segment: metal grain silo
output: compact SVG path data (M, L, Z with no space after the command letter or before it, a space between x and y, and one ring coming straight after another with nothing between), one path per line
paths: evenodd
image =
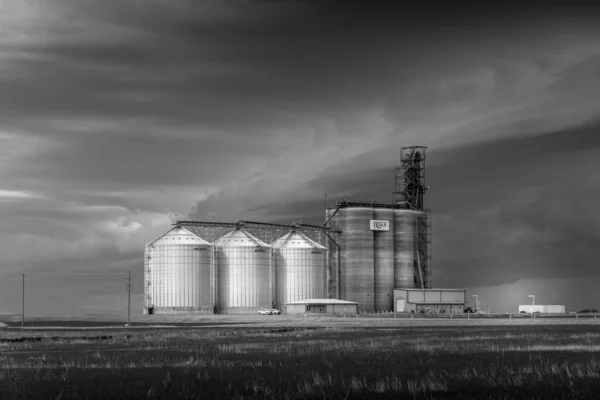
M370 228L370 221L373 217L373 209L368 207L348 207L339 210L336 219L341 223L343 248L341 258L340 287L340 299L358 302L358 310L363 311L374 311L374 236Z
M256 313L260 308L272 308L271 265L272 250L270 246L253 236L242 228L237 228L215 241L216 255L216 262L218 274L217 283L217 312L224 314L235 314Z
M415 273L416 235L415 227L416 227L417 218L421 213L416 211L395 209L394 212L394 284L395 288L414 288Z
M374 208L374 219L388 221L389 231L373 231L374 237L374 309L386 311L393 310L394 271L394 210L390 208Z
M326 248L297 231L291 231L273 243L273 256L275 264L275 275L276 291L275 304L277 308L283 309L287 303L295 301L318 298L325 298L327 293L326 270Z
M178 225L164 235L146 245L144 274L145 302L144 312L149 314L158 313L214 313L213 268L213 246L193 233Z

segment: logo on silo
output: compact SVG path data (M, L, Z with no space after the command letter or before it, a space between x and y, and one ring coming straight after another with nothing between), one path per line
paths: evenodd
M370 223L370 230L379 231L389 231L389 221L381 220L371 220Z

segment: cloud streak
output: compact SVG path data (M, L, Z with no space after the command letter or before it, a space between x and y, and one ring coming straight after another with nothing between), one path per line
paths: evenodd
M429 177L432 188L428 198L434 210L436 283L443 286L496 285L524 278L562 277L566 269L582 276L595 274L586 262L593 257L593 234L597 217L592 204L598 146L595 136L599 106L600 27L594 7L556 2L513 5L497 2L448 4L437 2L297 2L237 2L142 1L4 0L0 21L0 180L3 225L0 249L9 262L3 272L30 268L37 270L119 269L129 262L141 268L143 243L167 230L173 216L234 221L238 216L277 222L322 223L325 194L362 200L391 200L394 164L402 145L430 145ZM457 243L457 231L461 232L466 243Z
M37 194L29 192L14 190L0 190L0 200L17 200L34 199L42 197Z

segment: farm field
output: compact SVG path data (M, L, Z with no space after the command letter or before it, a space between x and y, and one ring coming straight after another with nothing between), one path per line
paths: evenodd
M0 330L0 399L138 399L205 399L209 398L268 399L442 398L455 399L483 398L502 399L596 398L600 388L600 326L589 320L557 323L552 320L544 321L496 321L496 325L480 325L491 321L455 321L461 324L442 326L442 321L403 321L387 326L374 319L345 324L327 320L295 318L261 327L238 325L224 327L143 327L132 329L103 327L96 329L23 329L7 328Z
M485 325L546 324L600 324L600 318L595 314L542 314L533 318L529 315L488 314L467 316L466 314L454 315L452 319L447 315L419 315L386 313L388 314L368 314L345 318L339 316L310 314L306 318L302 316L279 315L275 316L243 315L185 315L180 314L162 315L133 315L131 320L134 327L147 326L173 326L218 327L245 326L249 327L280 326L294 327L299 326L437 326ZM73 327L87 327L91 328L106 327L123 327L127 320L125 315L27 315L24 327L38 329ZM15 327L21 327L21 315L0 315L0 322Z

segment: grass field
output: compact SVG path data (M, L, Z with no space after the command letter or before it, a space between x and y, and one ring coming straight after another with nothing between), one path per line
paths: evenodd
M363 326L312 324L314 326L197 328L142 328L134 330L104 328L97 330L33 330L5 329L0 332L0 399L99 399L148 398L159 399L254 398L285 399L308 398L350 399L357 398L479 398L505 399L596 398L600 392L600 325L532 325L458 326Z

